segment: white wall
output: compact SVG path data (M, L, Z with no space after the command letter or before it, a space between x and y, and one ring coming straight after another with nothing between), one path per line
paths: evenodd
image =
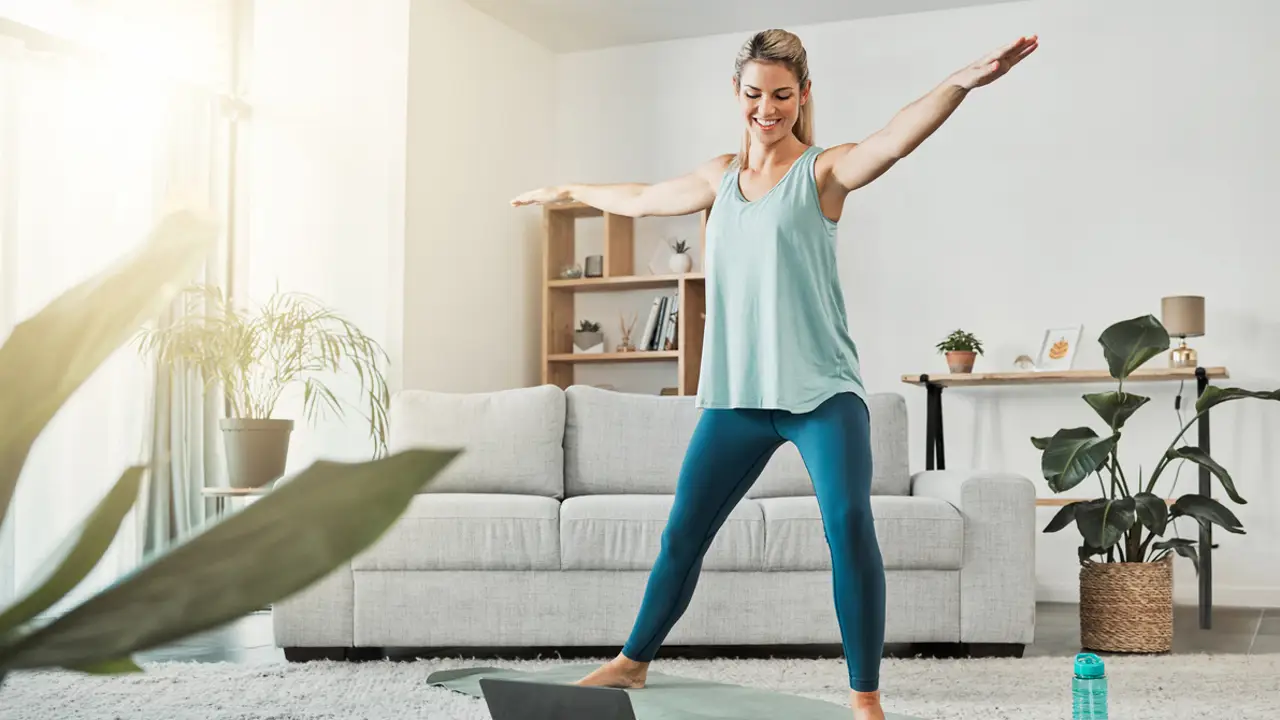
M255 115L247 138L252 201L248 211L247 253L240 267L249 274L252 295L260 301L276 287L312 293L334 306L382 344L392 358L388 378L392 390L407 386L467 391L537 384L538 340L539 220L508 208L508 199L541 179L539 171L552 165L553 54L458 0L399 0L370 4L347 0L257 2L252 72ZM323 420L315 427L300 421L290 452L290 470L300 469L317 457L363 458L372 450L360 418L351 413L345 420ZM339 381L347 399L358 402L356 383ZM299 419L297 397L291 396L281 409Z
M554 62L551 52L459 0L417 0L412 7L409 62L406 235L403 270L404 302L404 385L462 392L525 386L540 383L540 216L511 209L507 202L522 190L542 184L553 159Z
M1268 36L1280 13L1269 0L1225 0L1212 6L1188 0L1077 0L1010 4L796 28L808 48L815 85L817 140L822 146L861 139L957 68L1022 33L1040 33L1042 48L1010 76L973 94L945 127L891 173L850 199L841 228L840 267L867 383L876 392L903 392L911 408L914 469L923 469L924 392L899 382L903 373L946 372L933 344L958 326L973 331L988 344L977 370L1010 369L1017 354L1033 354L1046 327L1080 323L1086 328L1076 368L1105 368L1096 338L1109 323L1159 310L1163 294L1206 294L1208 336L1194 341L1204 365L1229 365L1233 384L1254 388L1280 388L1280 288L1272 283L1280 260L1272 212L1280 181L1280 90L1263 69L1280 67L1280 48ZM745 37L736 34L557 57L556 163L546 182L655 180L684 172L708 157L735 149L740 132L730 86L733 56ZM1280 606L1280 450L1271 440L1280 430L1280 402L1226 405L1213 413L1214 454L1233 474L1249 505L1236 508L1249 534L1216 533L1215 596L1219 603ZM1023 472L1048 496L1029 437L1097 420L1078 395L1102 386L946 392L947 465ZM1129 424L1122 449L1131 476L1149 471L1177 431L1173 384L1141 387L1154 401ZM1077 534L1039 536L1038 571L1042 599L1075 599ZM579 379L647 392L674 381L674 366L580 374ZM618 307L646 308L648 294L582 299L578 314L600 320L612 332ZM1195 601L1193 568L1180 558L1176 571L1178 601ZM640 235L650 242L670 229L655 220L643 220ZM1197 475L1186 467L1176 491L1193 490ZM1038 522L1043 527L1053 512L1042 508ZM1195 384L1182 390L1191 403Z
M256 3L251 95L255 113L246 135L251 203L246 209L248 230L243 268L248 270L251 296L261 303L274 289L312 293L347 317L386 348L392 359L390 382L397 383L401 357L405 158L409 0L382 0L374 4L350 0L274 0ZM299 420L290 452L290 470L299 469L320 456L340 458L368 457L373 448L360 417L324 420L314 427L302 421L295 392L280 409ZM357 381L340 379L332 387L353 402L359 402Z

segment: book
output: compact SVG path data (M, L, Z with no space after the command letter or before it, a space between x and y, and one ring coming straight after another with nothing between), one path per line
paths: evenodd
M639 350L650 350L654 333L658 325L658 318L662 297L655 297L651 306L643 334L638 339L635 347Z

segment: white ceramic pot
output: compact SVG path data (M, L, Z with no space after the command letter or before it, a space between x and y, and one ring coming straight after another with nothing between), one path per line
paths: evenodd
M578 330L574 334L574 353L603 352L603 331L590 332Z
M230 486L234 488L257 488L265 486L282 477L285 471L291 433L294 428L293 419L257 419L223 418L219 421L223 434Z
M687 253L676 253L669 258L669 265L672 271L677 274L687 273L692 266L692 259Z

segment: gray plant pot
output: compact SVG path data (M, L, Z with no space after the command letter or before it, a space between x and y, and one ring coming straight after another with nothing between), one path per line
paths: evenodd
M264 486L284 476L290 439L295 421L286 419L247 419L225 418L219 421L223 434L230 486L236 488L256 488Z
M574 336L574 341L576 346L579 351L587 350L603 342L603 331L590 332L580 331L575 331Z

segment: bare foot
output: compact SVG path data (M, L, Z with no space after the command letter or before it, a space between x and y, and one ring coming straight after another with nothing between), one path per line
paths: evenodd
M851 691L851 704L854 720L885 720L885 715L881 705L879 692L863 692Z
M633 661L621 654L616 657L574 684L585 686L600 686L630 689L639 689L644 687L647 676L648 663Z

